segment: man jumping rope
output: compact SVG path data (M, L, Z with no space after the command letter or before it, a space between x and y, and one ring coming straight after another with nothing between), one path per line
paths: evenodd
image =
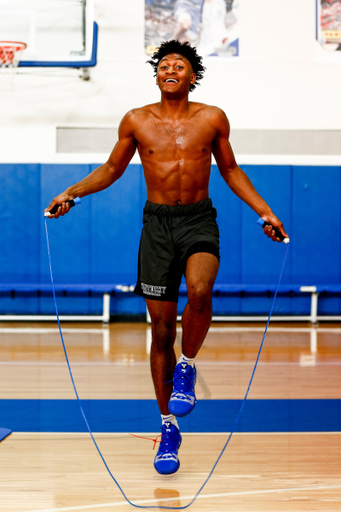
M54 198L45 212L49 211L56 205L61 205L52 217L57 218L69 212L71 199L88 195L105 189L121 177L137 149L143 166L148 198L144 209L143 224L138 261L138 278L135 293L145 297L152 324L151 372L162 419L162 437L153 465L160 474L176 473L180 465L178 453L181 443L181 437L176 417L187 416L193 409L196 402L195 392L196 374L194 360L205 338L211 322L212 312L211 296L219 265L219 235L216 219L216 212L208 195L212 152L224 180L234 193L246 203L268 224L264 229L265 234L274 241L279 241L273 228L277 228L287 238L283 225L259 195L246 175L237 165L229 141L229 122L224 112L216 107L189 101L188 96L202 78L205 70L195 48L186 43L173 40L162 44L149 61L155 71L156 81L161 93L161 101L132 110L125 115L119 126L119 139L106 163L97 168L85 178ZM182 316L182 354L177 363L174 350L179 285L183 274L186 278L188 301Z

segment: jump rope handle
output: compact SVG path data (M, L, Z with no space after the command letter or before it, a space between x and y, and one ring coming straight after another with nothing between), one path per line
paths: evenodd
M275 231L276 237L286 244L290 243L290 239L283 236L283 234L276 228L272 226L272 229ZM268 225L271 225L265 221L261 218L260 217L257 221L257 225L258 224L263 228Z
M57 213L58 209L61 205L59 204L60 205L56 205L48 212L44 212L44 216L47 217L49 217L54 214ZM69 203L70 207L73 207L81 203L81 199L78 197L74 198L69 201L64 201L68 203Z

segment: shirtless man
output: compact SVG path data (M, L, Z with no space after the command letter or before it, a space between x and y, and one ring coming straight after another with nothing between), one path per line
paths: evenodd
M210 325L212 313L211 296L219 265L219 234L215 218L216 212L208 195L212 152L216 160L222 177L235 194L244 201L270 225L264 229L265 234L274 241L279 241L272 227L277 227L284 236L288 236L279 220L256 191L245 173L237 166L229 141L229 124L225 113L219 108L189 101L188 96L202 78L205 70L195 49L188 44L172 40L162 44L150 61L155 71L156 83L161 93L161 101L128 112L122 120L119 129L119 139L106 163L53 199L46 211L60 204L54 219L64 215L70 211L69 200L97 192L108 187L121 177L137 149L140 154L147 186L147 201L144 209L143 228L139 252L138 279L135 292L145 297L152 323L151 372L162 419L162 438L153 464L160 474L170 474L177 471L180 464L178 455L181 439L176 416L185 416L194 408L196 372L194 360L204 340ZM182 316L182 354L177 364L173 347L175 342L178 292L182 274L186 277L188 301Z

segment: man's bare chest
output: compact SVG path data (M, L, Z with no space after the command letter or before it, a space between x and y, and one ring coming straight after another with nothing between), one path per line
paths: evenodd
M163 148L167 148L172 150L185 149L193 149L200 146L206 146L210 147L214 138L215 134L213 130L201 123L189 122L176 123L166 122L150 122L140 130L137 136L137 140L142 148L152 147Z

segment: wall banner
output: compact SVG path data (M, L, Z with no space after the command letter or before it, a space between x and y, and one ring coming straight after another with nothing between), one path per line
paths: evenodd
M341 0L316 0L316 37L317 41L316 46L316 51L317 61L320 62L332 63L341 62Z
M239 7L241 0L145 0L145 53L150 56L162 42L171 39L177 39L183 42L187 41L197 48L199 55L206 57L210 56L218 58L222 57L236 60L239 56L239 40L240 36Z

